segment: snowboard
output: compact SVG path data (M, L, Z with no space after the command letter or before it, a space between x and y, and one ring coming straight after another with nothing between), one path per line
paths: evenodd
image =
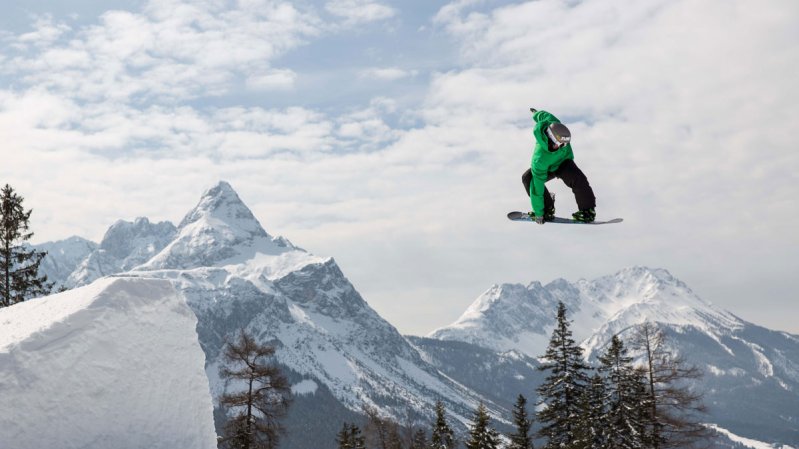
M590 225L595 225L619 223L623 221L622 217L606 221L596 221L589 223L580 222L572 219L556 217L552 220L545 223L575 224ZM536 222L525 212L514 211L507 214L508 219L515 221L519 221Z

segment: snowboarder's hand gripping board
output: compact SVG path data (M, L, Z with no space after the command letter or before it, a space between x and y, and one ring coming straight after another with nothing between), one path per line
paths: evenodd
M594 225L620 223L624 220L621 217L606 221L581 222L576 220L559 217L554 217L553 219L544 221L543 217L532 217L529 213L525 212L514 211L507 214L508 219L515 221L520 221L535 222L540 224L549 223L572 224L577 224Z

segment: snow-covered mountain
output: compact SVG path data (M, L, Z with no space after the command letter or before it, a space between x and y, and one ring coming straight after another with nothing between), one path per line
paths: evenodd
M692 363L703 369L706 374L699 387L705 393L705 401L710 408L710 421L741 436L777 443L799 445L799 336L769 330L745 321L703 300L666 270L632 267L595 280L581 280L573 283L560 279L545 285L535 282L528 285L512 284L494 285L476 300L456 322L433 332L430 337L447 341L463 341L499 351L516 351L535 358L543 354L555 323L555 310L559 300L568 307L575 338L582 342L587 358L594 358L615 333L624 336L636 326L648 320L661 326L669 336L673 350L682 354Z
M53 242L49 242L32 246L38 251L46 251L47 255L42 261L40 268L40 274L47 275L49 282L54 282L54 291L58 291L66 282L69 277L81 263L93 252L97 249L98 245L95 243L83 238L75 236L64 240Z
M168 269L183 269L240 264L251 261L258 255L270 257L285 255L290 253L308 255L303 251L296 249L285 239L268 235L258 221L228 183L221 182L203 195L198 205L184 217L177 229L177 235L170 235L163 251L158 252L139 268L143 270Z
M152 223L146 218L138 218L133 222L119 220L109 228L98 247L80 262L80 263L63 284L68 288L86 285L103 276L124 272L149 260L173 240L176 230L174 225L168 222Z
M364 404L376 407L386 415L401 419L410 411L415 416L430 416L434 401L443 400L462 428L478 401L484 400L498 416L508 411L449 378L421 357L420 353L397 330L370 307L350 283L332 258L316 256L294 245L284 238L272 236L265 231L229 184L222 182L205 193L196 207L187 214L178 227L173 239L148 261L128 272L124 276L169 279L184 294L198 318L198 336L207 358L206 370L214 397L225 391L226 385L218 376L224 337L246 327L259 341L277 346L276 359L290 373L298 393L323 396L335 410L360 411ZM300 440L291 442L291 431L285 447L307 446L307 435L294 434ZM324 445L333 444L336 427L329 435L316 435ZM294 413L312 413L295 409Z
M609 337L623 329L647 320L675 325L690 325L711 331L742 328L743 321L703 300L666 270L631 267L595 280L580 280L573 284L561 278L544 286L536 281L527 286L516 284L494 285L484 293L452 324L432 332L430 338L465 341L500 351L515 350L536 357L544 353L555 323L554 311L561 300L569 309L573 333L578 340L594 338L586 343L587 348L609 341Z
M219 377L224 339L244 327L255 334L259 341L277 346L276 358L293 381L296 397L289 416L289 429L307 425L308 417L322 417L326 422L315 427L312 436L299 430L291 432L281 448L308 447L310 437L315 448L331 446L343 420L356 421L364 405L374 406L383 414L403 421L407 415L418 418L431 416L434 401L442 400L452 414L455 426L463 430L476 404L483 400L496 416L507 415L507 410L451 379L423 358L420 351L369 306L351 284L332 258L315 256L283 238L269 235L229 184L221 182L203 194L198 204L187 213L177 228L168 223L151 224L146 218L139 218L134 223L119 221L110 228L100 245L83 259L68 277L67 286L82 285L104 275L169 280L186 298L198 321L197 332L206 357L206 371L214 399L228 387ZM217 427L225 420L222 411L216 408Z
M50 448L76 449L195 448L216 449L211 397L204 369L204 355L198 343L195 329L197 321L184 299L169 282L153 279L107 278L84 287L0 309L0 415L0 447L21 449Z

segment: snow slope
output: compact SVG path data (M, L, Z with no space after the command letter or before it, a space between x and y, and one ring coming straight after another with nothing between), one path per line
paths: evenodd
M85 287L0 309L0 405L0 448L120 448L216 448L216 443L208 382L203 369L205 358L197 340L196 319L183 298L170 283L162 279L104 278Z

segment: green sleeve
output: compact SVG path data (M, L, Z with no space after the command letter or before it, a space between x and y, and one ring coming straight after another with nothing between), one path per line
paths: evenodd
M554 115L546 111L538 111L533 115L533 119L536 123L533 130L536 144L531 163L532 181L530 185L530 197L532 209L537 216L542 216L544 212L544 189L548 174L549 166L543 155L548 147L548 138L545 133L548 126L559 121Z
M546 149L549 143L548 138L545 133L547 127L554 123L559 123L559 120L552 114L546 111L538 111L533 115L533 119L536 123L534 127L533 132L537 144Z

